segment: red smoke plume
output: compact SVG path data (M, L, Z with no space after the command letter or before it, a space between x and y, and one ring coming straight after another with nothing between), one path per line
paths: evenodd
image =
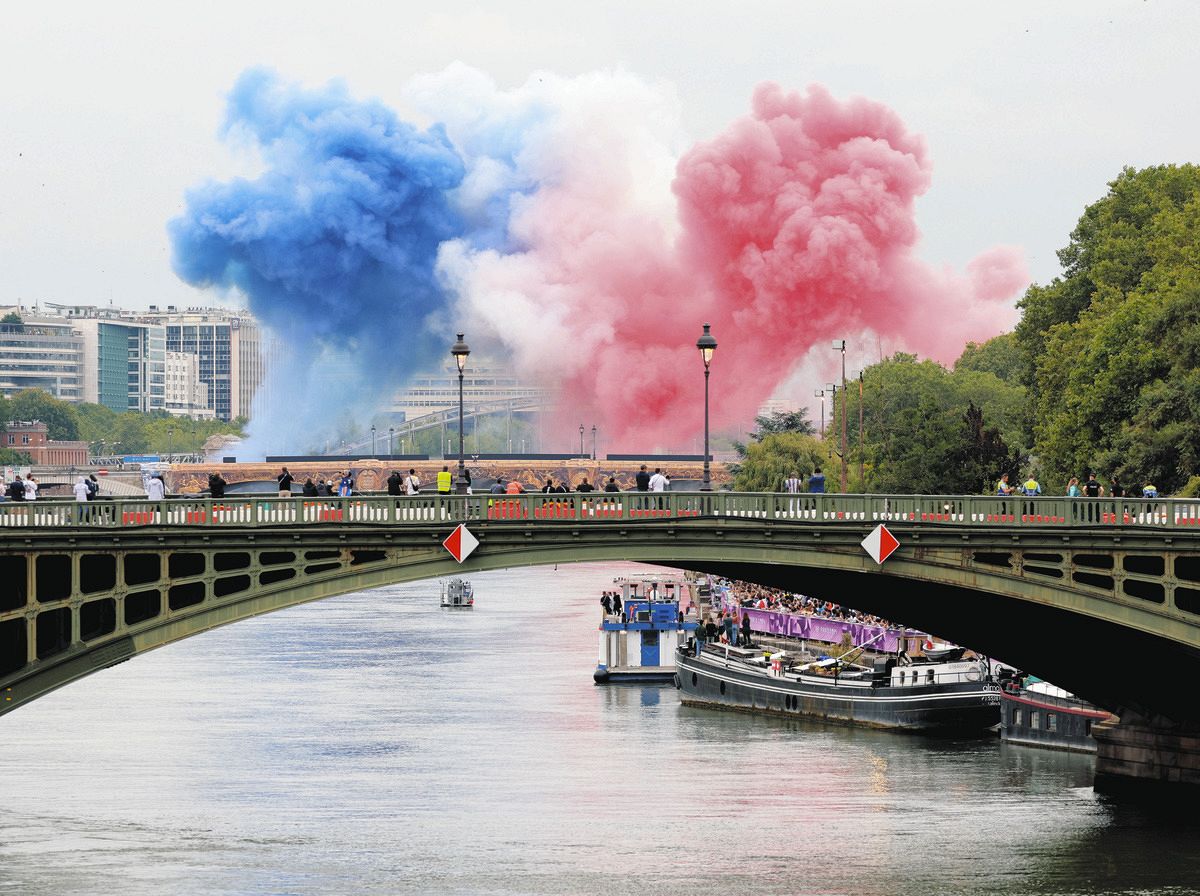
M680 160L674 185L682 231L671 257L658 263L646 258L646 242L613 247L599 292L619 299L605 323L612 331L566 382L567 405L583 420L603 416L609 437L617 444L646 447L680 444L676 434L696 434L701 412L702 366L694 342L708 321L719 343L714 368L713 425L748 420L813 346L828 350L829 340L870 330L890 344L948 363L957 357L967 341L988 339L1009 327L1015 314L1010 300L1029 281L1019 251L1009 248L988 249L969 264L965 276L931 268L914 255L920 235L914 220L914 200L930 185L931 167L922 139L909 133L892 110L861 98L840 102L819 86L802 94L764 83L754 93L752 112L713 140L695 146Z
M673 223L669 196L647 187L671 161L664 137L647 123L663 118L648 88L620 74L611 79L545 80L524 89L567 110L521 157L538 189L515 201L508 234L524 249L519 253L474 252L461 245L442 253L442 270L468 300L471 320L489 325L512 350L514 364L527 375L550 374L561 387L564 433L578 422L597 423L610 450L695 449L702 429L703 368L694 343L708 321L719 344L713 367L712 426L747 422L813 348L833 372L828 340L872 333L891 351L903 349L949 363L967 341L981 341L1007 329L1016 318L1012 299L1029 280L1018 250L991 248L969 263L964 275L920 261L913 202L930 185L931 167L924 144L885 106L863 99L837 100L819 86L800 94L766 83L755 91L751 112L712 140L693 146L675 165Z

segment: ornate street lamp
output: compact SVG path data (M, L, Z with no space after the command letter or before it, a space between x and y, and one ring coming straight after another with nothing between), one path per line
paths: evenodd
M463 380L465 365L470 352L468 345L464 341L464 334L458 333L456 342L451 349L451 353L455 360L458 370L459 392L459 445L456 493L465 495L467 491L467 484L464 461L464 441Z
M371 452L373 459L376 454L376 426L372 424L371 431L371 443L372 447Z
M388 433L389 431L388 453L389 457L395 455L394 448L394 427L389 427Z
M582 422L579 426L580 440L580 453L579 455L581 458L585 456L584 439L585 432L585 428Z
M596 461L597 453L597 428L594 423L591 428L591 432L593 439L593 446L592 459Z
M841 352L843 402L842 403L841 438L841 490L844 494L847 490L846 425L846 371L845 367L846 361L846 339L832 341L832 350Z
M703 332L696 345L700 351L704 367L705 384L704 401L704 446L702 491L712 491L711 482L709 452L709 387L710 365L717 346L717 342L710 332L710 324L705 323L703 327Z

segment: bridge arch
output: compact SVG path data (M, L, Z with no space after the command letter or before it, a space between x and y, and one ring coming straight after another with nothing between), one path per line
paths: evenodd
M212 502L193 502L143 520L145 501L133 512L108 509L113 525L59 520L55 525L6 528L0 540L0 579L18 585L0 595L0 713L95 671L208 629L324 597L457 573L567 562L639 561L723 575L815 595L938 633L1046 677L1115 710L1193 722L1188 682L1200 663L1200 618L1189 607L1186 582L1175 574L1199 557L1194 537L1178 532L1165 540L1158 529L1056 531L1043 526L1020 530L973 527L968 519L896 519L889 522L904 547L879 567L858 544L876 521L867 513L822 512L813 518L780 516L778 496L758 496L753 502L675 495L664 499L630 498L626 501L664 501L644 516L538 518L541 496L521 498L533 513L493 515L485 497L467 505L450 498L358 501L360 512L307 525L304 514L236 517L215 527ZM441 546L441 541L464 514L482 545L460 568ZM420 510L403 520L374 513L388 506ZM1152 658L1154 685L1132 670ZM254 499L257 506L290 507L292 502ZM1107 570L1097 568L1097 557L1108 557ZM190 526L189 514L210 523Z

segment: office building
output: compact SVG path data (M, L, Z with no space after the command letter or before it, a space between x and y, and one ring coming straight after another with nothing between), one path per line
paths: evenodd
M25 389L41 389L62 400L77 402L83 399L82 364L84 338L73 324L60 318L31 314L19 307L0 308L0 317L8 317L9 322L0 324L0 393L8 397Z

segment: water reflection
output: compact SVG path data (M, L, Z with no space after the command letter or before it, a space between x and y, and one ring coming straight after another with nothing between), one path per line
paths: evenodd
M1193 849L1196 831L1092 794L1090 757L1005 745L993 739L947 740L684 707L672 687L593 686L599 592L627 568L566 567L478 575L474 611L441 611L432 584L390 588L321 602L213 632L96 675L0 719L0 744L14 771L0 783L0 893L349 893L855 893L1068 893L1191 892L1200 875Z

